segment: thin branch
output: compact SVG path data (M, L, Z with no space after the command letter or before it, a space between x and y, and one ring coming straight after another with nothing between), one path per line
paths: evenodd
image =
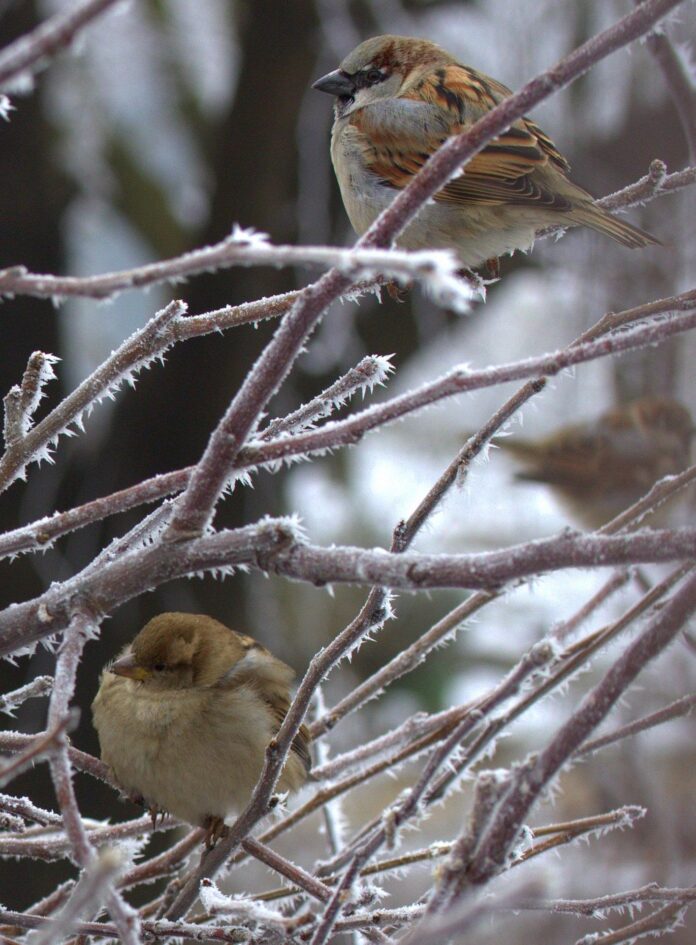
M430 803L442 797L449 786L457 780L467 768L491 746L495 738L532 706L573 676L602 648L645 613L691 571L690 564L677 569L656 586L644 594L642 598L619 618L607 627L595 632L557 656L556 664L546 676L541 676L536 686L508 709L494 718L490 718L475 740L450 763L449 769L442 772L426 795L426 802Z
M190 276L241 266L335 268L353 279L373 279L375 274L404 283L419 282L439 303L465 310L472 293L469 283L456 275L460 265L451 250L423 250L413 251L388 249L274 245L267 243L265 235L236 228L231 235L217 243L165 260L121 271L86 277L59 276L31 273L19 265L0 271L0 295L28 295L59 300L71 297L86 297L96 299L113 298L122 291L140 288L164 282L175 284L184 281Z
M553 639L563 642L576 631L579 626L611 597L615 593L626 585L631 578L631 570L617 570L594 595L579 608L574 615L555 624L549 632L549 636Z
M696 162L696 87L682 59L666 31L651 31L645 38L646 45L661 71L671 98L677 111L687 143L691 163Z
M500 869L516 838L526 815L548 783L606 716L617 701L647 664L661 653L677 634L696 607L696 576L688 577L659 612L654 616L645 629L626 649L611 667L603 679L584 698L578 708L558 731L547 747L518 774L466 872L466 881L475 884L484 882Z
M297 455L319 453L332 448L356 443L368 432L427 406L442 398L453 396L464 391L498 383L498 376L487 369L476 372L454 371L435 381L414 394L392 399L319 431L253 444L241 450L235 472L250 471L258 466ZM187 468L157 476L129 488L68 511L38 521L0 536L0 556L44 548L56 537L104 518L183 490L194 467ZM591 329L580 337L584 340L596 340L603 332L615 329L645 317L691 311L696 307L696 289L681 295L649 303L618 313L607 314ZM569 363L557 364L557 354L551 354L532 362L517 362L503 367L507 376L501 380L518 379L537 374L545 369L549 376L562 370ZM655 343L655 326L648 326L647 333L622 339L627 349ZM195 337L199 330L190 331L191 324L208 316L193 316L179 321L177 328L178 338ZM45 446L52 432L53 423L41 428L41 441L35 440L31 445L37 449ZM618 349L604 350L594 346L588 353L588 359L613 353ZM205 320L200 327L201 334L216 330ZM143 353L151 358L161 351L157 346Z
M121 856L117 850L108 848L101 851L88 863L65 905L50 923L45 923L33 934L27 938L27 945L53 945L60 942L78 926L84 913L94 909L94 902L100 902L106 896L114 878L121 865Z
M0 535L0 558L24 552L43 551L58 537L103 519L181 491L186 486L193 466L158 476L64 512L45 517L22 527ZM318 420L328 416L344 402L358 392L383 384L392 368L387 357L367 356L320 394L287 416L270 421L259 435L260 442L266 442L312 426ZM181 324L189 325L190 318Z
M42 697L51 692L53 685L53 677L45 675L36 678L29 683L13 691L0 696L0 711L12 715L15 709L29 699Z
M87 835L72 784L72 772L66 737L62 735L59 739L59 751L49 759L50 770L66 833L71 845L73 861L88 873L95 871L98 876L102 876L102 872L96 865L98 856ZM95 627L92 617L83 611L75 611L60 647L56 666L54 686L49 704L48 719L49 725L54 727L69 714L69 705L74 693L77 668L86 642L93 635ZM99 886L104 889L104 898L120 936L123 945L139 945L140 941L137 914L126 904L109 879L112 870L110 865L109 874ZM64 912L73 919L78 910L73 901L80 893L80 883L77 883L64 907Z
M256 425L267 402L281 385L309 335L330 303L349 287L351 279L332 269L313 286L308 287L282 322L275 334L247 375L212 435L183 493L175 500L175 509L164 537L167 541L176 542L202 534L212 518L215 506L232 473L239 453Z
M36 807L28 798L20 798L9 795L0 794L0 807L1 809L19 817L22 821L29 820L42 825L53 825L62 823L61 817L56 813Z
M244 945L248 940L246 933L214 927L202 927L197 924L177 923L154 921L143 921L141 930L159 939L175 938L182 939L187 938L197 942L214 942L231 943L231 945ZM43 916L0 909L0 921L10 926L27 929L46 929L53 933L56 921ZM99 922L79 922L73 928L81 935L111 938L119 938L120 933L115 923Z
M12 82L26 72L35 72L46 60L70 45L76 35L92 21L114 5L117 0L84 0L72 9L61 11L39 25L30 33L20 37L0 51L0 89L7 89Z
M27 736L25 740L29 743L22 752L0 770L0 789L24 771L35 764L37 760L48 757L58 750L59 740L63 737L65 732L77 726L78 717L76 713L69 713L54 726L41 735L33 737Z
M566 900L562 899L543 901L519 902L517 908L523 910L548 911L553 913L586 916L594 918L613 910L623 911L640 903L653 902L688 904L696 900L696 888L673 888L661 886L657 883L650 883L640 888L591 899Z
M675 701L662 709L647 715L637 720L584 744L577 753L577 757L592 753L601 748L681 716L688 715L696 704L696 695L690 695Z
M26 465L32 460L46 455L46 447L64 432L71 423L80 423L83 413L136 371L145 366L152 357L153 349L159 353L175 342L174 327L186 309L184 303L176 301L170 303L143 327L127 340L99 367L38 424L32 429L8 442L5 454L0 459L0 490L5 489L19 476L23 476Z
M313 897L325 903L331 896L331 891L325 883L278 854L267 846L256 839L248 837L241 844L245 851L293 883L298 889L306 891Z
M44 395L43 390L46 384L55 378L53 367L58 358L37 350L30 357L20 385L13 386L4 399L4 440L7 448L20 442L30 428L33 421L33 415L40 401Z
M307 266L335 267L354 276L376 272L387 278L420 281L444 304L453 301L442 293L451 283L440 284L443 276L451 277L449 256L443 251L408 252L403 250L271 245L258 246L258 233L244 242L245 231L240 231L241 235L162 261L125 270L84 277L32 273L21 265L0 270L0 295L14 296L25 295L57 301L72 297L100 299L113 298L123 291L159 284L182 282L192 276L238 265ZM596 200L599 205L612 211L643 204L657 197L673 193L696 183L696 166L669 174L662 160L654 159L647 175L617 192ZM259 315L259 308L272 300L261 300L257 303L246 303L257 307L256 317L274 317L270 314ZM538 234L557 232L560 227L548 227ZM294 302L300 293L287 293L288 301ZM466 285L461 285L462 301L467 297ZM237 306L240 315L246 306ZM245 323L235 320L233 325Z
M670 903L657 910L649 915L613 932L597 933L584 937L576 945L621 945L621 943L633 943L642 937L657 937L674 930L683 924L683 917L688 907L693 900L688 900L676 904Z

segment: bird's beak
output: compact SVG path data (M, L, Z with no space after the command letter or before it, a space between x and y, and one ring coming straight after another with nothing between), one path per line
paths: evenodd
M151 672L142 666L138 665L133 654L129 654L117 660L111 665L110 670L112 673L138 681L143 681L151 676Z
M339 97L351 97L355 94L356 88L353 79L347 74L340 70L335 70L322 77L313 83L312 88Z

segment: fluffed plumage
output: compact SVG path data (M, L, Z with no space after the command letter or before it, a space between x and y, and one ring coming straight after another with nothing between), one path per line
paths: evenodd
M263 766L265 747L276 733L287 712L293 671L254 639L238 633L204 614L164 613L150 620L116 661L105 669L92 709L103 760L110 766L117 781L128 794L140 796L153 813L164 810L191 824L207 828L206 842L210 845L224 832L224 820L246 806ZM304 782L310 769L309 738L304 726L295 738L277 787L282 791L297 790Z

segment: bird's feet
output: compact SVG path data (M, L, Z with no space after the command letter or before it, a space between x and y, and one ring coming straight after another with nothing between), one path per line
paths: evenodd
M405 301L405 292L402 293L401 287L394 281L388 281L386 285L387 292L392 300L401 303Z
M134 791L130 791L126 796L131 802L145 809L150 816L152 824L152 831L156 829L159 817L160 824L164 820L168 812L154 804L150 804L143 795Z
M152 830L155 831L158 823L158 817L160 824L167 816L167 811L155 805L151 805L146 808L151 818Z
M224 837L229 833L229 829L222 818L210 814L204 821L202 826L205 828L204 843L207 850L211 850L216 844L218 840Z
M485 280L498 280L500 277L500 259L497 257L492 257L487 260L479 267Z

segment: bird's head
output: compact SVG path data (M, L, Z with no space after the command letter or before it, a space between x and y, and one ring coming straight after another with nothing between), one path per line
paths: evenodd
M247 655L254 641L231 630L221 623L205 615L182 613L163 613L149 621L138 634L125 654L116 660L109 669L112 673L135 680L151 688L164 689L178 689L214 685Z
M338 68L314 82L312 87L335 96L337 100L336 111L341 116L384 99L397 98L410 88L421 76L431 70L455 62L453 58L437 45L426 40L390 35L383 35L366 40L345 57Z

